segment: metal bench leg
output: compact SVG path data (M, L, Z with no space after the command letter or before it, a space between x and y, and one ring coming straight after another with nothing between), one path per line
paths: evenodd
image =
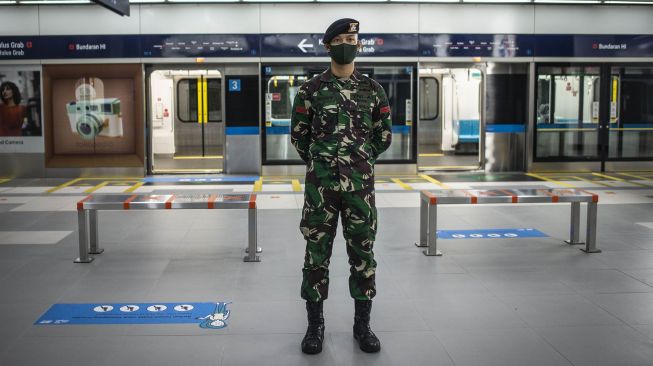
M428 215L428 209L429 203L427 199L420 198L420 220L419 229L420 237L419 241L414 244L418 247L427 247Z
M88 263L92 262L94 258L89 256L89 229L88 225L89 217L87 210L78 210L78 220L79 242L79 257L74 260L74 263Z
M570 245L581 245L586 243L580 241L580 210L581 212L580 202L571 202L571 216L570 235L570 239L564 242Z
M98 233L97 214L98 216L97 210L89 210L89 229L90 247L89 254L100 254L104 252L104 249L98 247Z
M582 250L587 253L601 253L601 250L596 247L597 216L598 204L595 202L589 202L587 205L587 224L586 243L586 247Z
M248 243L247 254L244 258L244 262L261 262L260 257L256 253L258 252L257 243L257 212L256 208L249 208L248 211Z
M427 241L428 247L422 252L427 256L442 256L442 252L437 249L437 204L433 204L428 206L428 224Z

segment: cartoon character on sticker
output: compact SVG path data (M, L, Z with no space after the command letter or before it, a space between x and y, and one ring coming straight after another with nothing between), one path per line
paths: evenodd
M227 307L232 303L217 302L216 307L213 313L206 316L197 318L197 319L202 320L199 327L206 329L221 329L227 326L226 320L230 317L230 311Z

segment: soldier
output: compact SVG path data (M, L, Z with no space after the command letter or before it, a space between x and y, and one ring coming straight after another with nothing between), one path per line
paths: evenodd
M340 19L331 24L326 31L322 41L332 60L330 68L303 84L295 98L292 111L291 140L300 156L307 164L305 196L300 229L307 242L300 296L305 299L308 316L308 328L301 345L303 353L314 354L321 352L324 335L323 301L327 299L329 282L328 269L339 213L342 217L343 234L346 241L350 267L349 287L351 297L355 299L354 337L364 352L378 352L381 344L369 326L372 298L376 295L375 282L376 263L372 249L377 227L377 214L374 191L374 165L378 156L391 145L391 129L390 108L385 91L377 82L355 70L353 62L362 45L358 38L359 22L353 19Z

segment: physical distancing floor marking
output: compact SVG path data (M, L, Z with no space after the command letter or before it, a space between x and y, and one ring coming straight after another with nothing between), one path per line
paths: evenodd
M413 188L407 184L403 182L398 178L391 178L391 181L397 184L406 190L413 190Z
M572 188L577 188L577 187L571 184L566 183L551 179L541 175L533 173L526 173L526 175L535 178L545 181L551 182L565 187Z
M89 178L76 178L62 184L46 191L46 193L52 193L56 192L56 191L75 184L76 183L84 180Z
M627 183L642 187L652 187L649 185L643 184L620 178L611 176L605 174L597 173L591 173L595 176L601 177L621 182L627 182Z
M653 178L651 177L647 177L642 175L636 174L627 173L619 172L621 173L616 173L618 174L632 178L634 178L640 180L648 181L653 180ZM644 174L646 174L645 172Z
M450 189L450 186L447 185L425 174L419 174L419 178L420 177L445 189Z

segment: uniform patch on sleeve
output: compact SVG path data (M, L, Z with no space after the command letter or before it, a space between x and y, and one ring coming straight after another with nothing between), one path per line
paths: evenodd
M389 106L385 106L380 108L380 113L388 113L390 112L390 108Z
M296 108L296 112L299 113L304 114L308 114L308 109L304 107L298 106Z

